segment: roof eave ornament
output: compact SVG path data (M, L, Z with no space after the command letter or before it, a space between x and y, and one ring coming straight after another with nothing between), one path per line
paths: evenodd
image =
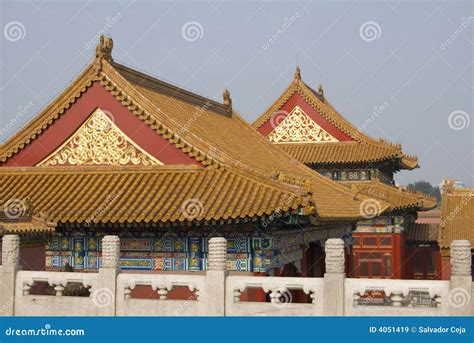
M232 100L230 96L230 93L228 89L224 89L223 96L223 104L226 108L226 110L230 113L232 113Z
M323 101L325 100L323 86L322 88L322 84L319 84L317 89L317 93L318 95L321 99Z
M113 45L113 41L111 37L107 36L101 35L99 39L99 41L96 47L94 64L97 75L98 74L102 68L102 63L104 60L110 63L113 62L112 55Z

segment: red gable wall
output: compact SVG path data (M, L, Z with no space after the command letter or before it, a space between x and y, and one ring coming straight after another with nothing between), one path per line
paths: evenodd
M329 133L339 141L352 141L353 139L345 133L341 131L328 121L317 111L310 105L306 101L299 93L295 92L285 104L281 107L279 111L275 112L269 120L257 130L264 136L267 136L275 127L279 125L294 108L298 106L313 120L322 128Z
M96 81L74 104L40 135L18 153L0 165L4 167L19 166L34 166L53 152L84 123L87 119L98 107L106 113L114 121L115 125L140 147L166 165L188 165L192 164L201 166L201 164L181 151L162 137L132 113Z

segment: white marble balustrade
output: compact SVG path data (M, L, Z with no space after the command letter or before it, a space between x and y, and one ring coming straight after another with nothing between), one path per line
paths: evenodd
M382 279L345 279L345 311L345 315L354 316L415 316L419 315L424 316L448 315L449 286L450 287L449 281L427 280L404 280ZM404 304L403 301L411 292L420 293L426 292L429 296L433 305L420 307L410 304ZM370 292L384 293L387 298L385 304L370 304L370 300L364 301L358 301L365 295L370 294Z
M286 277L268 277L246 276L228 276L226 280L226 315L235 316L310 316L323 315L323 306L324 280L320 278ZM240 301L241 294L250 288L260 288L270 296L271 303ZM295 303L291 291L293 290L300 290L311 297L313 303Z
M42 316L72 316L74 315L83 316L97 315L98 306L96 306L97 298L97 293L98 277L98 273L57 272L35 271L18 271L16 276L15 299L15 315ZM89 290L89 296L82 297L76 296L62 296L67 285L72 283L80 284L85 288ZM36 295L30 294L30 290L35 284L40 282L44 282L54 288L55 295Z
M206 276L202 275L152 274L138 274L119 274L117 280L117 315L128 316L198 316L207 314L207 297L205 291L205 286ZM153 291L157 292L159 299L145 299L133 298L131 295L133 290L139 285L144 286L150 286ZM195 294L190 299L184 300L176 300L168 299L168 293L178 286L186 287Z

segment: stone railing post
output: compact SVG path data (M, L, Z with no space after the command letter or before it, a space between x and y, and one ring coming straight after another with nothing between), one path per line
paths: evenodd
M225 286L227 273L226 269L227 249L227 240L222 237L214 237L209 240L209 245L208 266L206 274L206 290L208 305L208 313L205 315L212 316L225 316Z
M20 261L20 238L16 235L4 235L2 242L2 264L0 267L0 316L13 316L14 314L15 293L16 279L16 273L21 270Z
M325 260L326 264L326 272L324 276L324 315L331 316L344 316L344 294L345 274L344 251L344 243L342 239L328 239L325 244L325 252L326 256Z
M467 240L452 240L450 249L451 255L451 271L450 290L448 298L449 314L455 316L470 316L471 314L472 293L471 258L471 243Z
M116 316L116 309L117 277L120 271L119 267L120 247L120 240L118 236L112 235L106 235L102 240L102 258L101 266L99 269L99 275L98 288L92 291L92 297L94 305L98 307L98 316Z

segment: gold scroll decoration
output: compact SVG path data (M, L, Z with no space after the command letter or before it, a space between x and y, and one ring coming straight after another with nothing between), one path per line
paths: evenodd
M136 144L124 133L118 128L108 115L98 108L93 113L79 129L54 152L36 165L40 166L71 165L161 165L164 164L142 149Z
M271 142L278 143L306 143L329 142L337 142L338 140L322 128L303 111L299 106L296 106L281 122L267 137Z

